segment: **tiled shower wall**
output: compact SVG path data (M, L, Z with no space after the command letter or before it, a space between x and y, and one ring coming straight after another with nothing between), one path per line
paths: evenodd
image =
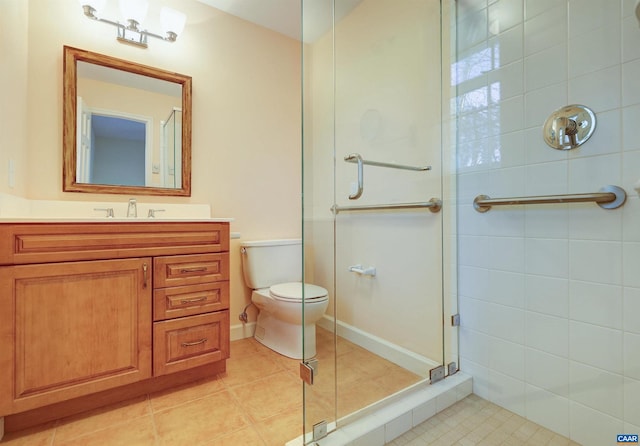
M457 111L457 141L460 340L461 369L473 376L475 393L587 446L616 444L616 434L640 432L640 201L633 187L640 178L640 28L634 14L635 0L457 0L457 61L452 67L453 87ZM595 192L607 184L619 185L628 192L627 202L621 209L605 210L592 203L495 207L484 215L473 210L472 201L479 194L502 197ZM595 133L585 145L569 152L548 148L542 137L542 124L553 111L568 104L583 104L593 109L598 119Z

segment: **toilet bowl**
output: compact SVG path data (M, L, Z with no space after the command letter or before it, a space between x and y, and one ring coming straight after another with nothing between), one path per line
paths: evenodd
M302 359L304 350L305 360L316 355L315 324L324 314L328 305L328 291L320 286L301 282L302 260L301 240L297 239L241 242L242 262L245 282L252 290L251 300L259 310L254 337L260 343L281 354L294 359Z
M310 284L304 284L305 295L304 310L304 336L302 332L303 319L302 292L303 283L298 282L291 282L275 285L267 289L254 290L251 297L252 301L260 311L258 315L254 337L264 345L277 352L291 358L302 359L303 341L305 358L310 358L316 355L315 334L315 324L324 314L328 305L328 297L326 289Z

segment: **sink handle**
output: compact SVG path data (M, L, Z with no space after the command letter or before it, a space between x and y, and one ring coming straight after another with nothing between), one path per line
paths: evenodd
M166 210L164 209L149 209L148 214L148 218L156 218L155 212L163 212Z
M94 208L95 211L102 211L106 212L106 218L114 218L114 212L113 208Z

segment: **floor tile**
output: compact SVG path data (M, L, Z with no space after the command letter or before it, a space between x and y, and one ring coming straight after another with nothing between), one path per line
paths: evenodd
M206 446L266 446L267 443L264 442L254 427L252 426L237 431L214 440L210 443L206 443Z
M228 360L226 374L81 414L24 431L6 434L0 446L74 446L78 445L135 446L272 446L281 445L302 434L302 382L299 377L299 362L275 353L251 338L231 342L232 358ZM317 357L320 362L315 384L305 388L307 401L306 422L308 430L318 421L336 421L336 373L338 385L338 417L348 414L423 379L339 337L337 344L338 356L334 359L335 346L331 333L319 328L317 334ZM576 446L573 442L472 394L396 439L391 444L397 446L417 446L451 444L473 446L495 442L505 445L544 444L563 446Z
M161 411L187 402L207 396L225 389L222 379L218 376L208 379L202 380L177 387L160 392L150 394L151 409L155 412Z
M56 437L53 446L126 446L139 445L152 446L158 444L152 415L147 416L116 425L106 426L102 429L65 441L60 438Z
M256 423L256 427L260 433L261 436L267 446L281 446L290 440L302 434L302 429L301 408L295 409L280 413L272 417L268 418Z
M239 385L232 388L231 390L237 399L238 403L249 416L253 422L259 422L280 413L296 409L300 411L299 415L302 415L302 381L294 377L285 371L280 372L266 377L261 380L252 382L246 385Z
M224 390L215 394L177 406L161 412L154 414L157 431L163 445L170 446L178 445L193 446L203 445L216 439L248 427L250 423L245 414L228 391Z
M472 394L395 439L389 444L395 446L451 445L468 446L499 446L548 445L576 446L577 444L564 437L544 428L475 395Z
M226 372L220 375L225 385L232 387L240 385L245 385L282 371L283 370L274 357L275 353L271 353L264 347L260 350L253 352L238 353L234 355L232 346L232 356L227 361Z
M44 424L28 429L10 433L6 433L4 437L0 442L4 446L51 446L55 433L57 421Z
M61 444L69 441L75 438L101 430L107 427L116 426L128 422L133 419L139 419L151 414L147 395L141 397L90 411L60 420L55 435L56 444Z

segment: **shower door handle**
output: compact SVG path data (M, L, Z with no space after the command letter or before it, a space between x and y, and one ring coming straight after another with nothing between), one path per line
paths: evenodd
M356 193L348 195L349 200L354 200L359 199L363 192L363 159L361 155L356 153L352 154L348 155L343 159L346 161L352 161L355 159L357 163L358 180L357 185L357 189Z

